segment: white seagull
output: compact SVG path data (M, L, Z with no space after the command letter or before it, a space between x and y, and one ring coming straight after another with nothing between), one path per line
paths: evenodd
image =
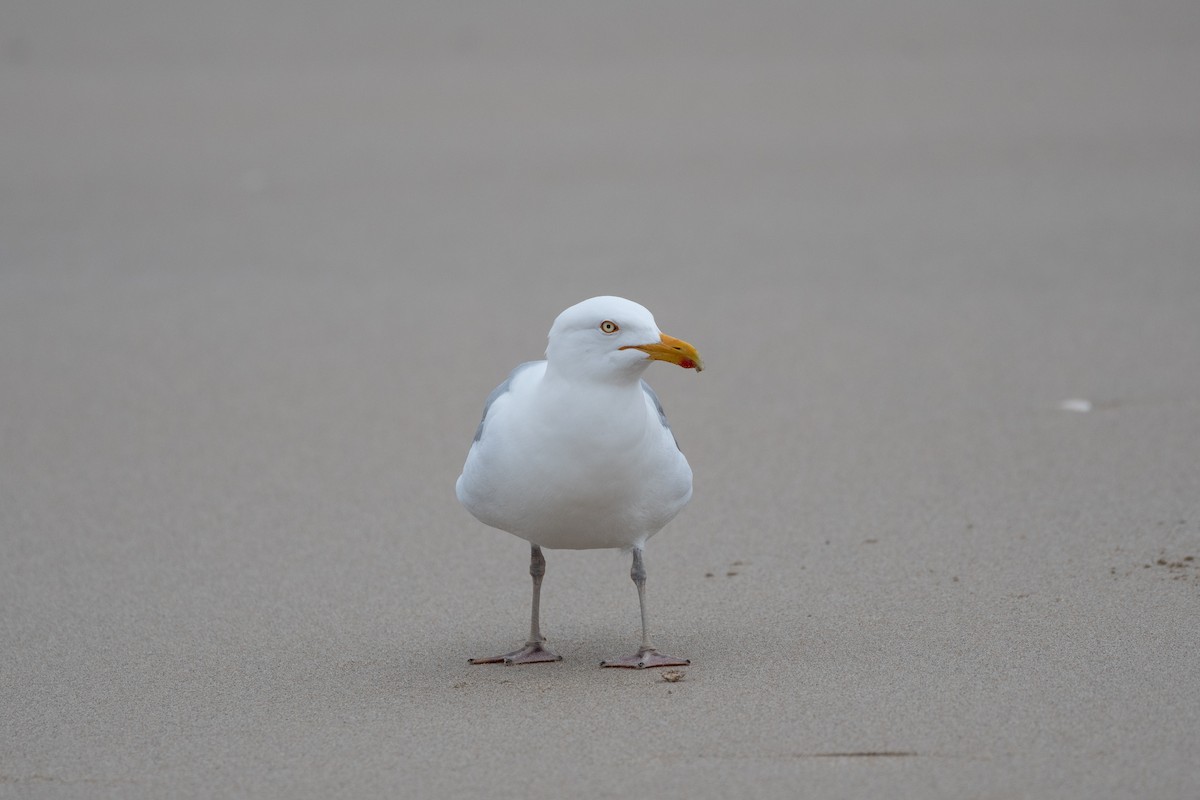
M546 360L521 364L490 394L455 491L460 501L479 521L530 541L533 588L530 637L522 648L500 656L470 659L470 663L524 664L562 660L546 646L539 625L540 590L546 564L541 548L629 548L634 556L631 576L638 590L643 639L636 656L602 662L602 666L639 668L684 665L691 662L657 653L650 640L645 595L644 544L684 507L692 496L692 472L672 433L659 399L641 376L652 361L665 361L699 372L703 366L694 346L661 333L648 309L624 298L604 296L588 299L563 311L550 328Z

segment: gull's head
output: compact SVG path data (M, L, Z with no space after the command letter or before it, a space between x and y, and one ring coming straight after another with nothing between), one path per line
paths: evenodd
M553 370L602 377L637 376L654 360L664 361L699 372L703 363L692 344L661 333L652 315L645 307L626 299L608 295L588 299L563 311L555 321L550 331L547 358Z

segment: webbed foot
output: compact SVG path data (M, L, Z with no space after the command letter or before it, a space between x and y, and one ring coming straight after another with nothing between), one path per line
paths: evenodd
M655 648L641 649L636 655L616 660L600 662L602 667L626 668L639 669L672 666L685 666L690 664L690 660L668 656L658 653Z
M496 663L502 663L506 665L514 665L561 661L563 657L545 647L544 642L528 642L523 648L505 654L491 657L469 659L469 663L474 665Z

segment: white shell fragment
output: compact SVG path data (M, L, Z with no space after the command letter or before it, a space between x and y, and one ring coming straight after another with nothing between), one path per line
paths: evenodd
M1089 400L1075 398L1062 401L1059 406L1060 410L1082 413L1090 412L1094 407Z

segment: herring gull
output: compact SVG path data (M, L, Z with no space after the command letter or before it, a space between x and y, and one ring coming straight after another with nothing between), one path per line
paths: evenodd
M539 625L540 588L546 570L542 547L574 549L619 548L633 551L631 576L638 591L643 639L636 655L602 662L602 666L640 668L685 665L690 661L658 653L650 639L645 591L644 544L682 509L692 496L692 471L676 441L659 400L642 375L653 360L701 371L701 359L692 345L661 333L648 309L624 298L607 296L588 299L561 312L550 329L545 361L521 363L489 396L455 491L460 501L479 521L529 541L531 545L532 607L529 639L522 648L499 656L471 659L471 663L527 664L562 660L547 647Z

